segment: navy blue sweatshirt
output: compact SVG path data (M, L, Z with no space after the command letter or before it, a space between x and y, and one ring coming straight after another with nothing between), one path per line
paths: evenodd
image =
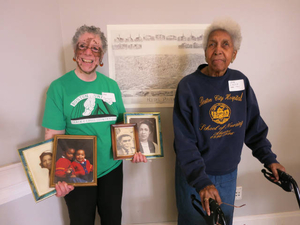
M227 69L226 73L220 77L211 77L201 73L201 69L208 66L204 64L199 66L195 72L183 78L180 82L178 86L175 98L173 117L174 131L175 137L174 146L176 154L176 159L185 174L187 181L191 186L195 187L198 192L205 187L212 184L207 175L224 175L236 170L241 157L242 148L244 143L252 150L252 154L266 166L272 163L276 163L276 156L271 150L271 145L267 138L268 128L260 115L258 104L254 93L246 76L237 70Z

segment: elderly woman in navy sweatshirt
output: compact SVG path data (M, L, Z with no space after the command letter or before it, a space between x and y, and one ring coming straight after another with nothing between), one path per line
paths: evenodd
M253 90L247 77L239 71L227 68L235 60L242 40L239 24L229 19L213 22L205 31L203 39L203 47L205 51L205 59L207 64L201 64L195 72L183 78L178 85L174 107L173 118L175 138L174 144L176 155L176 193L178 213L178 224L206 224L200 214L192 207L190 199L191 194L195 194L201 200L203 209L210 215L209 198L215 199L220 204L225 216L227 224L232 224L233 214L233 208L220 203L234 204L236 187L237 167L240 161L242 148L244 143L252 150L253 156L270 169L278 180L277 168L285 172L285 169L276 159L276 155L272 152L270 143L267 138L268 128L260 115L258 104Z

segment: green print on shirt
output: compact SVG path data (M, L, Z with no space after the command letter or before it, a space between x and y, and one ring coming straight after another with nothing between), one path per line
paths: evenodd
M88 94L82 95L76 98L71 104L74 107L71 114L71 120L72 124L90 123L104 121L115 121L116 119L117 113L118 113L114 107L106 102L102 100L102 95L92 94L94 93L90 93Z

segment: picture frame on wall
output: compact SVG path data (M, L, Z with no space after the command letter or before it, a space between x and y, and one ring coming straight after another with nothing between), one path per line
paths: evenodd
M133 157L136 152L139 152L139 146L137 129L137 125L135 124L112 124L111 127L112 148L113 152L113 158L116 160L128 159Z
M96 136L82 135L55 135L53 143L53 156L51 173L50 178L50 186L54 187L57 182L63 181L74 186L97 186L97 140Z
M50 176L52 165L52 161L53 155L52 151L53 147L53 138L24 148L18 149L18 152L29 183L33 195L36 202L39 202L56 194L56 190L50 187Z
M137 124L138 138L139 140L140 152L144 154L148 158L159 158L164 156L163 149L163 145L161 127L161 121L159 112L127 112L123 114L125 123Z

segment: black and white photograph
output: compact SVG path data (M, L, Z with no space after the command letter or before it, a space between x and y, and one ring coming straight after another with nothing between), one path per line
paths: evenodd
M112 139L113 155L115 160L125 159L132 158L134 154L140 150L138 141L137 128L136 124L113 124L115 125L111 125L111 135Z
M50 184L53 188L56 183L64 181L69 184L76 186L93 186L97 185L96 172L97 165L97 161L96 136L78 135L55 135L54 138L52 167L50 179Z
M137 124L137 128L139 141L140 152L144 154L147 158L150 158L163 157L163 156L162 136L160 126L161 128L160 119L160 113L158 112L132 112L128 113L124 113L124 120L126 123L130 123Z
M205 24L160 24L150 25L107 25L109 66L109 75L112 79L116 80L119 85L124 103L126 108L173 107L175 92L178 83L184 76L193 72L196 70L200 62L205 63L205 58L203 53L202 42L203 33L207 25Z

